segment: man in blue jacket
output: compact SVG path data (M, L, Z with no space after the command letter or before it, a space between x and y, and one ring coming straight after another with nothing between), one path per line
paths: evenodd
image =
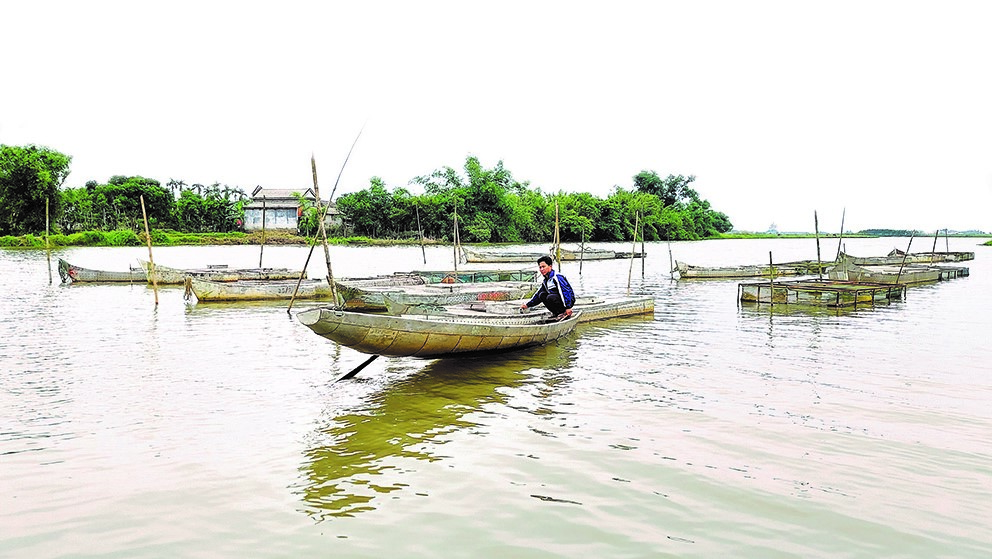
M545 277L540 288L530 300L522 305L521 309L526 310L542 302L555 317L560 319L570 317L575 300L574 293L565 276L554 272L552 265L552 260L550 256L544 255L537 260L540 273Z

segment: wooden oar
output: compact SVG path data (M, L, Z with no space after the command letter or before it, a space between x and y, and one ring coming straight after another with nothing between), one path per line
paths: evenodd
M368 359L358 366L338 379L338 380L334 382L338 382L352 378L356 375L373 361L380 356L377 354L373 354Z

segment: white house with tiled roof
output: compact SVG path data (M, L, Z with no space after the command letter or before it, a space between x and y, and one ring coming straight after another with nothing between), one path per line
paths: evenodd
M259 186L251 193L252 201L244 206L244 227L246 231L262 230L263 226L267 230L274 230L278 229L296 232L298 228L298 222L302 209L294 193L298 193L313 204L316 199L312 187L304 190L296 189L270 189ZM342 221L339 213L333 205L327 212L325 223L325 228L336 228L341 226ZM327 205L327 201L321 201L322 207Z

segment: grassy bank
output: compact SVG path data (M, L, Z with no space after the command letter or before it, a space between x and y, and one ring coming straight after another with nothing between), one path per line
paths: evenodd
M165 230L156 230L151 233L153 246L237 245L309 245L313 239L284 232L266 232L263 237L262 232L198 233L187 233ZM130 230L106 231L88 231L67 235L57 234L49 236L47 246L54 248L84 246L105 246L118 247L147 245L145 233L138 234ZM373 239L366 237L337 237L328 239L328 244L365 246L384 245L420 245L420 240ZM20 248L37 249L46 247L45 236L26 235L24 236L0 236L0 248ZM439 244L434 241L428 240L424 244Z

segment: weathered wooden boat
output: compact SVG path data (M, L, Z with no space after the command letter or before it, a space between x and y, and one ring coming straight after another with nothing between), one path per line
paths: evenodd
M60 257L58 260L58 268L59 274L63 283L78 282L110 282L145 283L147 276L145 270L139 267L132 267L127 271L112 271L94 270L73 265Z
M473 283L503 281L536 281L539 273L536 266L515 270L472 270L450 271L415 271L403 274L415 275L424 278L426 283Z
M905 295L906 285L901 284L844 281L812 278L812 279L791 280L779 282L765 282L741 283L738 287L739 301L746 303L758 303L791 304L832 307L855 307L902 299Z
M709 267L692 265L676 260L674 273L681 279L729 279L763 277L772 277L814 275L826 271L834 262L819 262L815 260L806 260L767 264L743 265Z
M287 268L230 268L226 265L210 265L206 268L190 269L179 269L161 265L156 263L154 267L155 271L154 278L158 284L171 285L182 285L187 276L214 281L225 282L244 280L280 280L299 279L301 271L292 271ZM138 260L142 267L146 271L150 269L150 263L145 260ZM152 283L150 274L147 282Z
M534 263L542 256L556 256L553 247L547 253L531 252L482 251L462 247L462 253L466 262L475 263L508 263L529 262ZM561 248L560 261L571 261L608 260L633 257L640 258L645 257L643 252L632 252L620 253L611 250L588 248L571 249Z
M294 297L300 300L314 300L331 299L333 295L331 287L325 279L296 279L215 281L187 275L186 282L187 296L192 294L200 301L206 302L223 301L247 301L288 300Z
M842 253L839 263L828 270L827 275L829 279L860 282L870 282L891 284L898 283L913 285L952 279L963 276L968 274L967 268L958 266L940 266L916 264L892 264L874 265L856 264L852 258Z
M540 285L537 280L525 282L511 281L495 281L471 283L442 283L428 284L419 276L396 276L392 281L384 277L351 280L347 279L334 281L338 294L338 302L341 307L349 310L372 311L387 310L384 294L408 294L416 300L423 302L433 301L438 304L450 304L472 300L503 300L519 298L533 294Z
M974 252L933 252L907 253L898 249L894 249L885 256L869 256L865 257L849 255L841 252L838 257L838 262L845 258L858 265L893 265L950 262L960 262L974 259Z
M481 353L513 350L542 345L560 339L573 331L579 320L580 312L573 313L572 317L563 320L545 319L534 320L530 317L510 317L503 319L458 317L402 316L353 312L327 307L318 307L297 313L298 320L316 333L339 344L364 353L394 357L406 357L439 358Z
M519 299L508 301L476 301L446 306L427 304L402 304L391 301L388 294L386 298L388 311L392 314L444 315L474 317L512 317L516 316L550 318L552 314L541 306L526 311L519 308L528 299ZM582 311L580 323L621 317L654 313L655 300L652 296L610 297L578 296L572 311Z

